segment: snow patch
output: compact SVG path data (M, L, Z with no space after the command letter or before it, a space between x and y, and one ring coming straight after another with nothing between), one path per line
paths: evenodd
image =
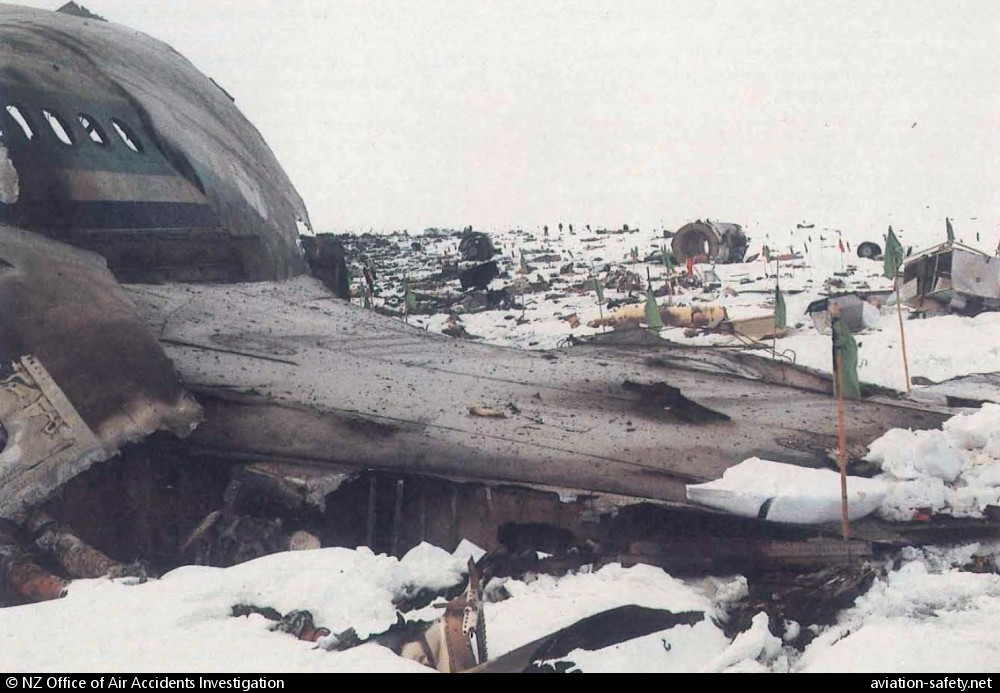
M841 516L841 482L839 474L830 470L812 469L765 460L754 457L726 470L721 479L703 484L687 486L687 498L691 501L746 517L762 517L773 522L815 524L838 521ZM881 482L858 477L848 477L847 482L850 520L861 518L878 508L885 494L885 487Z

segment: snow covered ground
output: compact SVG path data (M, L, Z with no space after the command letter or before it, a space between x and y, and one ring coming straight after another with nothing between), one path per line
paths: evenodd
M270 629L274 625L259 615L231 617L233 604L269 605L279 610L306 609L335 633L353 626L361 636L387 628L397 619L394 601L420 588L460 584L463 559L423 544L399 560L367 551L333 548L271 555L226 569L186 566L142 585L108 579L75 581L63 600L0 610L0 670L7 672L430 672L378 645L368 643L339 653ZM1000 569L1000 543L992 546L972 545L945 550L905 551L900 566L875 583L833 626L815 629L819 634L802 653L784 644L781 636L792 636L810 624L773 624L760 612L749 628L731 640L722 631L728 608L746 594L746 582L738 576L687 581L675 579L658 568L640 565L627 569L615 564L558 578L542 575L502 582L506 598L486 604L488 652L492 658L589 615L624 604L703 613L705 619L594 651L574 650L565 659L584 672L713 672L726 671L997 672L1000 668L1000 574L958 571L977 555L985 568ZM417 619L433 617L435 609L429 607L408 615Z
M566 658L582 671L999 672L1000 661L1000 542L905 551L833 626L770 622L763 612L733 639L722 628L731 609L746 593L746 580L737 575L682 581L655 567L609 565L556 578L540 574L489 586L489 594L510 596L486 604L489 653L492 658L584 617L623 604L704 613L705 619L592 652L576 651ZM317 624L337 633L351 627L362 637L385 630L397 620L396 602L422 588L438 589L462 583L468 544L456 556L424 544L399 559L359 549L332 548L272 555L230 568L183 567L141 585L109 579L75 581L63 600L0 610L0 670L12 672L124 671L167 672L260 672L431 671L372 643L338 653L272 630L273 623L257 615L232 617L234 604L312 611ZM522 308L459 314L469 334L499 344L532 349L556 348L565 338L599 331L586 325L600 314L589 276L608 264L660 279L663 267L640 259L666 244L659 230L601 234L577 228L574 233L497 231L491 235L502 252L499 287L512 284L523 252L532 282L541 274L548 289L517 294ZM877 512L889 519L909 519L925 511L977 517L987 505L1000 503L1000 406L989 405L952 419L936 432L891 431L871 445L869 460L883 469L878 482L887 492ZM803 257L779 266L793 333L778 342L779 350L794 352L796 362L829 371L830 338L817 332L803 311L836 273L846 288L888 289L879 264L839 252L836 233L802 229L782 239L752 238L750 254L766 243L783 251L790 246ZM961 374L1000 371L1000 313L970 318L947 316L906 323L911 375L939 381ZM380 305L400 305L404 274L416 285L440 269L443 255L457 256L457 237L392 235L377 262ZM771 314L775 263L756 262L715 267L723 282L721 290L678 295L678 304L717 303L734 318ZM879 326L859 335L861 380L902 390L896 313L888 312ZM685 337L683 329L665 329L662 337L689 344L720 343L732 338L716 335ZM436 332L448 326L446 314L410 316L410 323ZM806 628L817 636L802 651L787 644ZM431 619L441 612L430 607L405 615L410 619ZM629 300L628 292L607 287L608 299ZM635 247L641 262L627 260Z

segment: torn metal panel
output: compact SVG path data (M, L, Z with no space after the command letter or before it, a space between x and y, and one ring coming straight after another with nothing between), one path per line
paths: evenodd
M229 281L285 278L307 271L298 243L298 220L309 226L305 207L267 145L225 92L166 44L120 26L68 14L4 5L0 7L0 83L3 148L17 172L18 196L11 196L10 176L0 164L0 222L31 229L103 254L117 276L133 281Z
M0 258L10 266L0 271L0 305L4 306L4 329L0 336L0 350L9 360L30 354L43 365L109 454L128 441L138 440L156 430L170 430L182 436L190 432L200 418L197 404L185 393L171 363L136 312L135 307L99 257L25 231L0 226Z
M106 451L41 364L31 357L25 357L15 364L13 373L0 380L0 420L7 435L6 445L0 453L0 517L17 520L23 518L28 509L42 502L67 480L107 456Z
M705 613L692 611L674 613L668 610L648 608L630 604L611 609L582 619L567 627L532 641L501 656L470 669L467 673L516 673L530 671L546 671L543 664L561 659L578 649L599 650L622 642L682 625L692 626L705 619Z
M927 403L953 407L964 407L977 408L986 402L1000 403L1000 373L985 373L957 377L938 383L933 383L914 389L910 396L913 400Z
M971 296L995 300L1000 300L1000 257L994 257L966 251L957 248L952 251L952 283L954 291Z
M267 493L279 497L288 508L294 510L306 507L312 507L323 513L326 509L326 497L337 490L342 484L357 476L357 471L339 472L312 466L269 461L253 463L240 467L234 477L248 486L259 486L266 489Z
M0 352L5 362L21 360L19 370L4 384L2 424L15 443L8 442L1 471L7 481L0 491L0 516L20 513L25 505L36 502L92 463L112 455L127 441L136 441L161 428L182 435L189 434L200 418L200 407L184 391L169 360L136 313L134 306L97 256L25 231L0 226L0 303L3 307L3 329L0 333ZM43 406L47 413L44 425L39 425L35 410Z

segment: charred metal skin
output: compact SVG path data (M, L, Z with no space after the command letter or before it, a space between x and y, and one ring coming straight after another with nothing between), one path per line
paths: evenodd
M421 473L485 481L533 484L685 503L685 483L717 478L729 467L755 455L808 466L823 466L827 449L836 448L836 419L829 395L736 376L739 363L704 363L702 370L692 370L663 347L628 350L594 348L550 354L531 353L434 335L359 307L328 300L329 292L315 279L303 278L277 284L246 284L226 287L173 285L127 287L137 307L205 408L207 418L190 439L191 446L221 456ZM868 442L893 427L936 427L944 416L886 403L864 401L848 404L849 439ZM504 417L470 415L470 406L504 413ZM258 321L250 326L240 317L251 309ZM694 359L690 349L680 355Z
M112 451L128 440L138 440L161 427L182 434L190 431L198 420L198 407L185 393L172 365L101 258L32 233L0 225L0 256L8 266L0 271L0 303L3 307L4 330L0 333L0 351L13 358L29 354L40 362L107 450Z
M0 120L3 134L0 149L0 222L28 229L102 254L117 277L124 281L228 281L282 279L308 271L298 243L298 224L309 225L305 207L267 145L225 92L170 47L147 36L110 23L40 10L0 5Z

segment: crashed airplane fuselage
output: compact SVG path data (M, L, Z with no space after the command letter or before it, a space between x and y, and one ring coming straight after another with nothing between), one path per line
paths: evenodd
M199 525L207 510L220 503L231 473L245 489L265 480L324 513L316 530L326 542L363 543L399 553L425 539L447 546L466 536L489 548L498 544L497 527L548 524L584 535L617 508L646 502L688 509L684 484L717 478L725 469L753 455L820 467L837 439L828 383L757 360L651 347L527 353L433 335L337 299L323 283L309 276L297 232L308 220L304 205L263 140L223 91L170 48L148 37L101 21L0 5L0 95L4 135L0 152L0 353L8 368L0 385L0 416L7 444L0 458L0 516L20 521L59 490L47 511L106 541L107 552L154 552L178 561L179 544L196 548L212 527L238 529L219 515ZM935 427L943 415L883 401L859 401L846 407L852 440L869 441L893 426ZM83 472L116 454L126 473L105 465ZM170 531L155 521L173 512ZM108 526L135 528L133 533L101 531Z

